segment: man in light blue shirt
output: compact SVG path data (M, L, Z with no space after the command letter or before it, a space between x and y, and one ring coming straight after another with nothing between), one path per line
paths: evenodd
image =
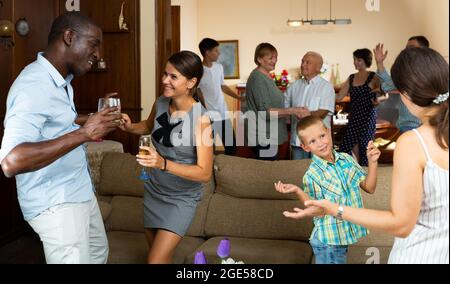
M291 137L292 159L296 160L311 159L311 154L306 152L301 148L301 144L298 136L296 132L298 121L304 117L312 115L319 117L323 120L328 129L331 129L331 118L335 110L335 103L336 97L334 89L331 83L319 76L321 70L323 65L323 59L321 55L315 52L309 52L302 58L301 71L303 78L298 80L289 87L285 95L285 108L302 108L307 111L301 115L292 116L291 121Z
M377 64L377 74L382 82L382 89L384 92L394 94L397 89L393 82L384 65L384 62L387 57L388 51L385 52L383 44L378 44L374 51L375 57ZM419 118L415 117L407 108L404 103L400 100L398 105L399 115L397 123L397 127L400 131L401 135L406 132L417 128L422 125L422 123ZM422 48L429 48L429 41L423 36L414 36L409 39L407 44L407 48L411 47Z
M107 263L108 247L104 226L94 192L83 143L100 139L118 127L116 121L121 119L121 115L113 115L114 107L89 117L78 117L73 100L74 91L70 83L75 76L81 76L88 72L99 57L99 49L102 38L102 32L92 21L78 13L74 12L61 16L53 23L49 38L49 43L44 53L39 53L36 61L25 68L11 87L7 101L7 111L4 123L5 131L0 152L0 160L2 169L7 177L16 177L19 202L25 219L38 234L43 243L47 263Z

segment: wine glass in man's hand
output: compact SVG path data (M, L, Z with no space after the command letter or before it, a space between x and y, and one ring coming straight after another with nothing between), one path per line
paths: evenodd
M121 112L121 102L119 98L107 97L103 98L100 98L98 102L98 112L100 112L107 108L111 108L113 107L117 108L117 111L114 113L120 114Z
M119 125L118 120L119 122L122 117L120 113L117 113L119 108L115 107L108 107L90 117L85 124L81 129L88 139L92 141L98 141L112 132L117 129Z

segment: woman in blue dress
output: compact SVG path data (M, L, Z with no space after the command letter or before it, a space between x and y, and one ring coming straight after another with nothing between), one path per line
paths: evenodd
M339 148L340 151L352 155L353 153L361 166L368 166L368 162L366 154L368 144L375 139L376 127L376 111L375 106L379 104L376 93L381 84L379 79L374 72L366 70L371 67L373 57L372 52L368 49L359 49L354 52L354 64L359 73L352 74L344 84L337 98L339 100L349 94L350 96L350 109L348 126L342 143Z
M175 250L187 231L194 217L197 206L202 197L203 183L208 183L212 175L213 159L213 149L212 132L210 119L206 115L206 110L199 101L196 94L197 88L203 74L203 67L201 59L195 54L187 51L183 51L172 56L168 61L162 81L164 87L162 96L158 99L148 119L139 123L133 124L127 115L123 115L124 124L122 130L138 135L145 135L152 134L152 141L155 149L148 147L141 147L141 149L149 151L150 155L138 155L137 160L140 165L151 169L151 178L145 183L144 202L144 222L145 232L149 246L148 264L170 264Z

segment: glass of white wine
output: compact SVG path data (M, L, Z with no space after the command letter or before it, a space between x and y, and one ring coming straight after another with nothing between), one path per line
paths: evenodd
M146 156L146 155L150 155L150 153L148 150L142 149L140 148L143 147L151 147L151 140L150 136L141 136L139 140L139 155ZM143 181L147 181L151 179L151 178L144 166L141 168L141 172L139 178L139 179Z

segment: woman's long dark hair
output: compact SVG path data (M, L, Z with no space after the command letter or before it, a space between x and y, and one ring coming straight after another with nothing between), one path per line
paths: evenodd
M447 150L449 147L449 104L448 100L437 104L434 102L440 95L447 94L449 90L449 66L444 57L434 50L429 48L411 48L406 49L399 55L394 64L391 71L393 80L395 85L400 92L406 93L413 103L421 107L439 107L439 112L432 116L429 121L430 125L435 128L437 142L442 148Z
M171 56L168 61L173 67L185 77L189 80L196 78L197 82L193 89L191 90L191 94L196 101L202 103L205 107L203 100L199 99L201 98L198 94L198 86L203 76L204 70L203 66L202 61L198 55L190 51L183 51L176 53Z

